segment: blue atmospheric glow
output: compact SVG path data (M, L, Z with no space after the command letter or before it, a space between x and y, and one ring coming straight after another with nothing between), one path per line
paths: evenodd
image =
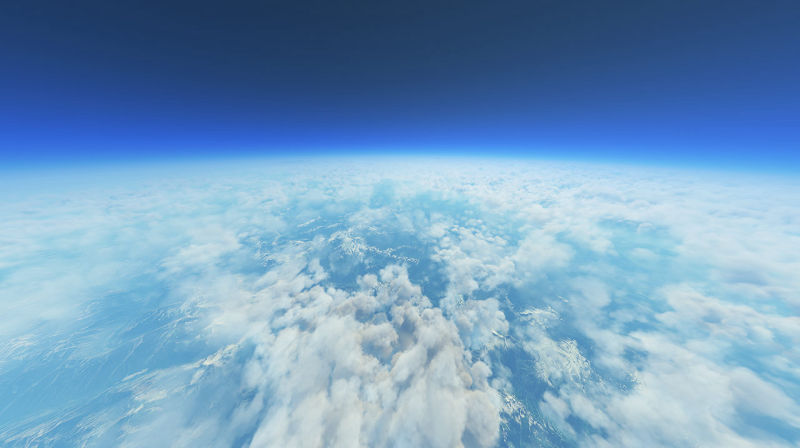
M201 0L188 4L128 5L106 2L54 3L16 2L3 8L0 23L0 166L126 161L155 158L357 153L478 154L640 162L794 170L800 165L800 33L796 32L800 9L794 1L733 1L687 2L622 0L608 3L511 1L501 5L483 1L450 2L426 1L383 2L357 5L314 1L286 2L241 2L228 6Z

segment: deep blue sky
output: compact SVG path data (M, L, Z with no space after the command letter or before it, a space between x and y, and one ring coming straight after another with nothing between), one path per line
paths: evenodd
M333 151L492 152L554 156L778 166L798 165L800 148L800 4L796 1L489 1L337 1L187 2L7 0L0 7L0 150L3 163L56 161L288 151Z

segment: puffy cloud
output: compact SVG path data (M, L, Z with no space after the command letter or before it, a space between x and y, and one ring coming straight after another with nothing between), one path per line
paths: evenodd
M255 357L248 362L248 370L262 373L251 376L247 385L260 391L269 390L269 406L252 440L252 446L280 445L285 446L371 446L381 445L412 446L491 446L498 435L498 411L486 379L490 372L484 364L472 361L464 349L455 326L420 293L419 287L410 283L404 267L388 266L377 276L369 275L361 279L361 289L350 295L315 287L293 296L283 318L276 320L277 328L258 343Z

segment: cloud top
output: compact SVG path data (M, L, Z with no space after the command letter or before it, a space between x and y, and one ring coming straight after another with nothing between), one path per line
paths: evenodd
M0 440L10 445L179 446L334 446L459 447L519 446L793 446L800 442L800 322L795 311L800 303L800 188L789 181L607 166L471 161L358 161L241 166L155 178L146 176L50 191L30 191L7 202L0 221L0 392L9 399L0 411Z

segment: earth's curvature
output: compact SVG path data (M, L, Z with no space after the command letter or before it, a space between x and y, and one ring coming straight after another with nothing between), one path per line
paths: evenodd
M639 167L481 159L384 159L206 163L192 167L107 168L105 174L72 172L3 180L0 216L0 442L6 446L502 447L658 447L739 447L798 446L800 434L800 187L789 178Z

